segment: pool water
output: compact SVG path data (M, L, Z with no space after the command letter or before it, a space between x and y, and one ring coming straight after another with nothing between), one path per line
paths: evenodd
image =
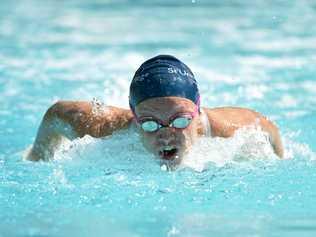
M2 0L0 6L0 161L0 236L214 236L316 236L316 121L316 66L316 3L308 0L249 1L163 0L146 1L142 0L68 0L64 1ZM267 143L265 134L253 127L237 132L233 138L200 139L181 167L174 171L168 171L141 146L138 135L132 130L122 131L104 139L97 139L87 136L70 143L66 141L56 154L55 161L34 163L22 160L26 150L34 141L39 124L47 108L58 100L97 100L109 105L128 107L128 89L133 73L144 60L161 53L173 54L191 67L199 83L202 105L207 107L238 106L251 108L264 114L279 125L285 147L285 160L277 160Z

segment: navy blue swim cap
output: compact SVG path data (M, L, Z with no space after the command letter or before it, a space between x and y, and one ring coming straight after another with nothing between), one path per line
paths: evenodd
M185 98L190 100L197 105L199 104L199 93L197 83L191 70L183 63L178 59L169 55L159 55L152 58L143 63L136 72L131 83L130 88L129 102L132 110L134 111L135 106L144 101L151 98L160 97L173 96Z

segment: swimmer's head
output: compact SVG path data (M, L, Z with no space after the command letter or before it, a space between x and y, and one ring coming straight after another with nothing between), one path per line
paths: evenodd
M159 55L152 58L143 63L136 72L131 83L129 99L130 106L133 111L138 104L150 98L174 96L175 97L185 98L190 100L194 103L199 106L199 93L196 80L190 68L178 59L169 55Z
M172 165L170 166L179 164L194 142L200 131L199 106L199 93L197 83L191 70L183 63L174 57L166 55L161 55L148 60L142 64L136 72L130 87L130 95L129 100L131 109L134 115L141 132L144 145L149 151L161 159L163 164ZM143 126L145 121L149 121L145 128Z

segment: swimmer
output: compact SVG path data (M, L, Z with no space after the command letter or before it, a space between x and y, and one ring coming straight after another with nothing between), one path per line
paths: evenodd
M257 112L245 108L233 107L205 108L200 106L200 96L196 80L190 68L175 57L168 55L159 55L144 62L136 72L130 86L129 101L130 109L126 109L83 101L59 101L50 107L45 114L40 126L34 143L27 157L28 160L37 161L42 160L47 161L53 159L55 152L65 137L71 140L88 135L98 138L108 136L117 131L134 127L140 133L142 142L145 148L163 162L172 162L178 165L198 138L202 136L229 138L233 136L236 130L243 127L254 125L259 126L268 136L272 147L276 155L283 158L283 148L278 129L271 121Z

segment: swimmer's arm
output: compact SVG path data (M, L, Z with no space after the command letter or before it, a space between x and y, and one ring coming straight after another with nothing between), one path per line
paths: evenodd
M248 109L233 107L221 107L223 108L205 109L211 125L212 136L225 137L229 137L233 136L236 130L243 127L255 124L259 124L263 131L267 132L269 135L269 139L272 146L276 155L283 159L284 152L281 137L279 133L279 130L275 124L265 117L259 113L252 110Z
M274 150L275 154L279 156L281 158L283 158L284 154L284 151L282 142L278 127L271 121L268 119L264 117L260 117L260 124L263 130L265 131L269 134L270 142Z
M63 139L67 138L71 140L88 135L95 137L102 137L107 136L118 130L127 128L130 124L132 120L132 113L128 110L118 108L109 106L98 105L96 106L89 102L82 102L60 101L53 105L47 110L40 126L33 147L26 159L35 161L42 160L48 160L52 159L56 150L61 144Z
M42 160L47 161L53 158L55 151L60 145L65 137L71 140L75 139L78 136L69 124L65 123L63 120L58 117L55 110L56 108L56 104L49 108L45 114L38 130L36 138L32 147L29 153L26 158L27 160L36 161Z

